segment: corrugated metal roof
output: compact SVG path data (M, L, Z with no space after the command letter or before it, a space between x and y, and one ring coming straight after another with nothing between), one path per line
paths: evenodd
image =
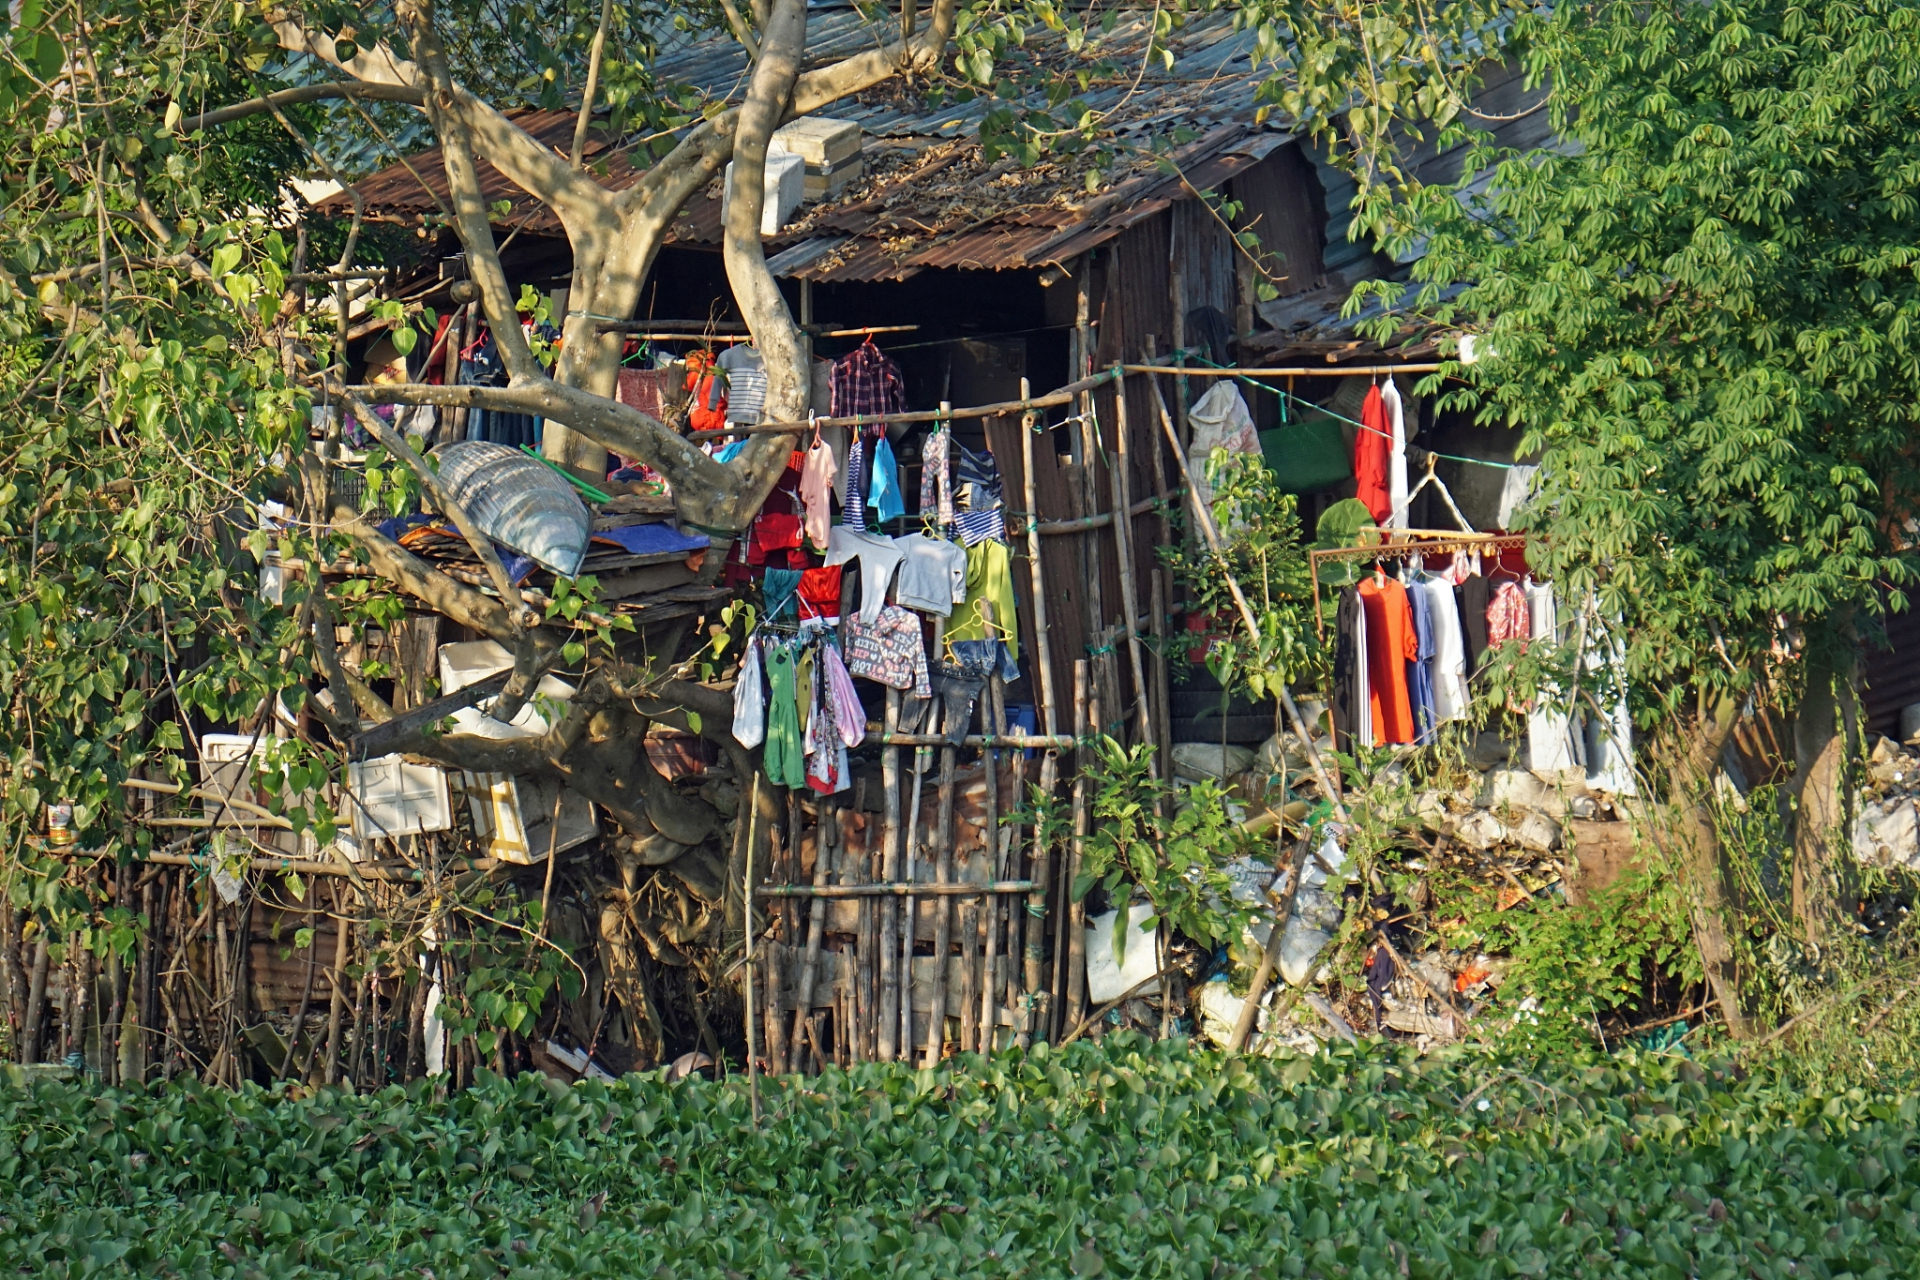
M1111 151L1089 194L1090 154L1068 155L1029 167L984 158L976 137L983 116L1005 101L985 96L959 103L895 81L835 104L825 115L859 123L868 135L864 175L832 201L810 205L770 243L776 275L825 281L901 279L933 267L1000 269L1064 262L1169 205L1192 187L1209 190L1292 137L1254 121L1254 93L1264 76L1252 69L1253 34L1234 30L1228 15L1210 15L1174 33L1166 42L1176 57L1173 69L1146 59L1155 10L1123 10L1111 30L1077 54L1052 32L1038 31L1010 55L1007 71L1036 86L1025 108L1038 108L1050 73L1118 65L1127 73L1091 83L1079 102L1100 114ZM653 69L658 79L688 84L715 100L736 95L747 67L743 53L732 40L675 35L665 40ZM373 174L357 186L375 215L405 221L435 210L448 191L437 148ZM809 13L808 64L822 65L877 46L891 32L850 7L819 7ZM488 203L510 203L501 225L534 234L558 235L558 219L483 160L482 185ZM718 184L688 201L668 237L677 243L720 243ZM510 116L542 145L563 151L571 141L572 112L528 110ZM619 191L639 178L628 151L597 146L602 184ZM1199 138L1168 153L1165 144L1180 128ZM324 206L342 212L349 206L343 195Z

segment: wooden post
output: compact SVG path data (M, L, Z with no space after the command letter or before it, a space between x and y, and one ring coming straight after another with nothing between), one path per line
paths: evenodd
M1139 613L1131 511L1129 438L1125 376L1115 379L1115 461L1111 471L1114 508L1113 525L1122 598L1123 624L1127 638L1137 717L1137 742L1149 744L1156 743L1151 712L1152 692L1146 677L1145 649L1136 626ZM1161 762L1151 761L1153 777L1161 775Z
M899 979L900 1034L898 1043L899 1061L912 1062L914 1047L912 1020L913 1006L913 956L917 941L917 898L910 892L902 899L903 917ZM909 886L917 882L917 861L921 841L919 817L922 805L924 774L931 758L930 748L917 747L914 752L913 783L910 808L906 820L902 878ZM930 701L918 715L922 715L933 705Z
M1170 217L1170 231L1172 235L1170 273L1172 324L1172 340L1175 348L1174 361L1176 367L1186 365L1186 268L1187 258L1185 245L1176 232L1171 231L1174 222ZM1175 378L1176 392L1175 419L1178 430L1179 447L1184 451L1189 444L1188 404L1189 394L1187 377L1182 373Z
M1054 673L1051 661L1051 643L1048 624L1048 600L1042 563L1042 539L1038 528L1037 487L1034 470L1034 440L1037 424L1037 415L1029 412L1023 415L1021 432L1024 499L1028 517L1026 530L1033 615L1034 663L1037 674L1035 684L1044 717L1044 730L1049 736L1055 733L1054 706ZM1023 377L1020 384L1022 399L1030 398L1029 381ZM995 733L1005 733L1003 724Z
M896 972L899 957L896 921L900 907L890 898L875 905L879 915L878 962L878 1023L875 1052L879 1061L893 1062L899 1055L900 987ZM884 747L883 764L884 821L882 878L890 883L899 879L902 839L899 747ZM902 695L899 689L888 688L885 697L885 725L888 733L899 731Z
M1015 939L1011 926L1015 905L996 896L983 903L982 920L984 928L982 973L979 991L978 1050L985 1055L994 1051L999 1022L998 948L1003 910L1009 912L1008 955L1012 957ZM1009 868L1003 863L1000 824L999 758L996 749L986 749L987 768L986 809L987 859L993 879L1009 878ZM1004 684L997 673L989 676L987 702L981 707L984 733L995 736L1005 735Z
M1153 607L1150 621L1154 640L1154 677L1157 706L1160 756L1170 771L1172 746L1168 651L1168 625L1172 602L1171 574L1164 564L1156 563L1152 577ZM1159 504L1156 525L1159 546L1173 546L1172 524L1168 512L1171 496L1162 440L1149 430L1149 452L1156 497ZM1147 375L1149 383L1158 392L1157 375Z
M50 946L45 926L37 928L31 966L25 1019L22 1031L22 1062L35 1063L40 1062L42 1030L45 1017L45 999L50 967Z

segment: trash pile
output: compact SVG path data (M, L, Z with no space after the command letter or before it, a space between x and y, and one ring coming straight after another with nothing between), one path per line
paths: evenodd
M1344 827L1327 821L1307 857L1278 952L1277 985L1265 994L1253 1045L1266 1051L1313 1050L1331 1037L1356 1038L1356 1024L1413 1039L1422 1046L1460 1039L1478 1008L1499 989L1506 975L1503 957L1450 949L1417 950L1436 935L1416 926L1434 910L1426 881L1441 872L1482 884L1498 911L1510 910L1548 893L1572 904L1612 882L1634 861L1634 843L1621 798L1590 786L1584 770L1536 771L1520 765L1517 751L1492 734L1481 734L1446 789L1417 785L1400 761L1384 767L1365 796L1348 794L1348 806L1371 805L1369 818L1397 828L1402 869L1424 874L1404 900L1356 882ZM1278 817L1293 827L1306 817L1317 792L1303 748L1292 735L1276 735L1256 750L1215 744L1177 744L1173 756L1176 776L1190 782L1213 777L1228 789L1237 819L1251 830L1272 830ZM1225 1045L1242 1010L1245 981L1269 940L1271 923L1259 921L1191 997L1198 1035ZM1350 975L1335 975L1327 951L1351 908L1371 913L1374 929L1364 937L1364 989ZM1264 860L1248 858L1236 867L1236 897L1277 910L1288 875ZM1912 785L1912 794L1903 793L1905 848L1919 861L1915 800L1920 797L1920 759L1905 757L1882 772ZM1330 762L1332 743L1315 743ZM1337 992L1337 1003L1318 988Z
M1920 798L1920 757L1912 753L1916 748L1899 745L1882 736L1873 748L1853 833L1854 856L1862 863L1883 868L1895 866L1920 872L1920 817L1915 810Z

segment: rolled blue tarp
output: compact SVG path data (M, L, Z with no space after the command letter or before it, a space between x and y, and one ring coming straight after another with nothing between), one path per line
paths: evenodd
M459 441L438 448L439 475L453 498L492 541L527 556L553 573L570 578L576 576L586 555L591 525L591 514L569 483L542 463L506 445L483 441Z

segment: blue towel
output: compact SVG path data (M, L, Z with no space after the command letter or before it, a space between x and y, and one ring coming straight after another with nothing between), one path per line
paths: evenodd
M684 532L668 522L621 526L593 532L592 542L616 545L633 555L644 555L674 552L690 552L711 546L711 540L707 535L695 532Z

